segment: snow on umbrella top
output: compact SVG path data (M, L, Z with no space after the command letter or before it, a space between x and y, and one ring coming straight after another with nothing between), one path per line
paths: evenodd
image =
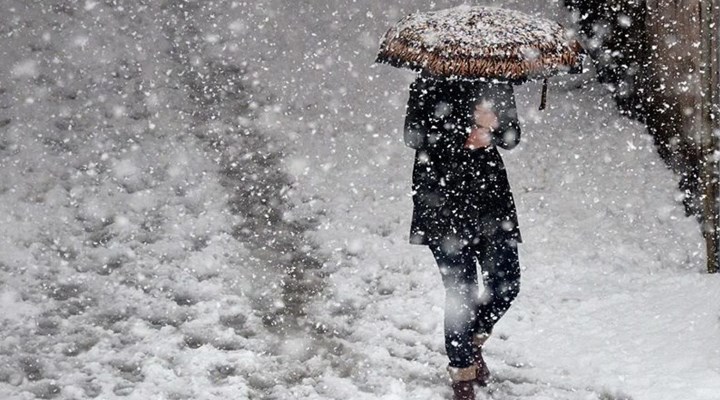
M385 33L376 62L423 71L436 76L455 76L467 78L491 78L516 81L532 78L546 77L565 71L576 71L582 66L582 48L576 39L571 38L561 25L549 20L530 16L521 12L493 7L469 6L465 5L444 10L412 14L402 19Z

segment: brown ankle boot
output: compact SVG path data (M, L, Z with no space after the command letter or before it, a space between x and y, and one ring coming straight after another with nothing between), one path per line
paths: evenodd
M475 400L475 395L474 390L473 381L459 381L452 383L453 395L453 400Z
M488 334L478 334L473 336L473 348L474 364L477 368L476 378L474 380L476 384L482 387L486 387L490 379L490 372L483 358L482 353L482 348L485 342L489 336Z
M453 400L475 400L475 396L473 384L477 375L477 369L475 365L465 368L458 368L448 367L448 371L452 382L453 396Z

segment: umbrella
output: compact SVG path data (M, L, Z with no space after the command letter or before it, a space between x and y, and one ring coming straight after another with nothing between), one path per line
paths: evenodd
M458 7L430 12L419 12L406 16L389 29L382 40L376 62L421 71L437 77L456 77L474 79L483 78L504 80L518 83L530 79L544 78L541 108L544 108L547 86L546 78L563 72L576 73L581 71L584 52L578 41L556 22L501 8L463 5Z

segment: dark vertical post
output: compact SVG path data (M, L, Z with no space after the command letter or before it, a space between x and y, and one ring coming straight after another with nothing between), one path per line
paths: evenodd
M703 162L702 180L704 193L703 200L704 217L703 232L706 240L707 262L707 273L718 273L720 269L720 240L719 217L720 211L718 207L719 182L718 157L720 153L718 146L718 116L717 112L718 100L718 32L718 0L700 0L700 24L702 44L701 61L701 115L702 139L700 145L702 150Z

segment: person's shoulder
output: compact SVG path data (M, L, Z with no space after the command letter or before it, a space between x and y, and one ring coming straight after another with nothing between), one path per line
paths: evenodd
M446 91L443 80L433 78L425 76L418 76L413 82L410 87L410 91L418 93L417 94L422 97L432 96L434 97L440 95Z
M514 96L514 92L513 85L510 83L502 81L491 81L485 82L478 88L479 93L481 93L481 97L488 99L503 100L508 98Z

